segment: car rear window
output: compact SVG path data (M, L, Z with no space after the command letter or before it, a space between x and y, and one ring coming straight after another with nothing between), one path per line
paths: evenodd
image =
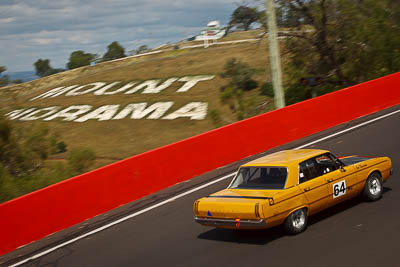
M284 189L288 173L287 167L243 167L239 169L237 174L233 180L229 188L236 189L268 189L273 190Z

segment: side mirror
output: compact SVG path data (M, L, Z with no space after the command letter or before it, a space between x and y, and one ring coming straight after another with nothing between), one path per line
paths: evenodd
M337 159L335 160L336 164L340 170L341 172L345 172L347 170L344 169L344 165Z
M342 172L346 172L346 168L345 170L344 167L341 163L339 166L340 171Z

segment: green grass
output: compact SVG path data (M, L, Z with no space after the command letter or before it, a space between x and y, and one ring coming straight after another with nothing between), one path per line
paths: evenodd
M49 161L45 164L48 165L32 175L26 175L19 177L14 177L8 174L3 170L0 169L0 203L20 196L45 187L61 181L66 179L72 176L73 174L66 164L62 162Z

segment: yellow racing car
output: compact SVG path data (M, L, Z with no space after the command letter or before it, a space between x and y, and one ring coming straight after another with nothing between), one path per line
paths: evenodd
M352 156L337 158L329 151L312 149L282 151L262 157L241 166L228 188L195 201L194 206L195 221L203 225L222 228L241 229L255 229L268 228L283 224L287 232L291 234L296 234L305 230L307 226L307 217L345 200L352 198L361 194L367 201L374 201L381 198L383 188L382 183L386 181L392 173L391 159L387 157L370 157Z

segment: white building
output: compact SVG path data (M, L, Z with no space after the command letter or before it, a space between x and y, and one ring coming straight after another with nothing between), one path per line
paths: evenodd
M207 24L207 28L205 28L202 32L201 30L201 35L196 36L195 40L197 41L201 41L216 40L222 38L225 34L226 29L221 29L221 26L219 21L211 21Z

